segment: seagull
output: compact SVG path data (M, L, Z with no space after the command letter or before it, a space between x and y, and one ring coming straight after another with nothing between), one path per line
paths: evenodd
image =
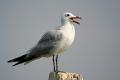
M22 63L27 64L37 59L44 57L52 57L53 65L53 69L54 71L58 71L58 55L62 53L69 48L72 44L74 40L75 36L75 32L74 23L79 24L81 24L77 21L83 18L79 17L81 16L76 16L73 14L69 12L66 12L62 15L61 20L61 26L58 27L48 31L44 34L43 35L36 45L28 51L29 52L19 57L9 60L8 63L13 62L17 62L13 65L11 66L15 66L18 65Z

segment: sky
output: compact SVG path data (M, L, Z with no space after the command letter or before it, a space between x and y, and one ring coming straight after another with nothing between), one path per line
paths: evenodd
M120 78L120 4L119 6L120 0L58 0L4 0L0 0L0 80L47 80L50 72L53 71L52 60L52 58L42 58L31 63L25 66L22 64L15 67L10 67L13 65L7 63L8 60L22 55L26 53L35 45L37 44L43 34L47 31L61 25L61 15L65 12L70 12L74 14L82 17L82 20L80 21L81 25L75 25L76 33L75 40L71 48L59 56L59 66L60 70L68 72L73 72L78 73L83 75L86 80L119 80Z

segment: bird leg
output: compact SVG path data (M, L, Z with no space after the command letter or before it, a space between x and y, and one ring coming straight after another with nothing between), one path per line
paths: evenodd
M55 58L54 54L52 60L53 58L53 69L55 73L56 70L55 63L54 56Z
M56 72L58 72L58 55L56 55Z

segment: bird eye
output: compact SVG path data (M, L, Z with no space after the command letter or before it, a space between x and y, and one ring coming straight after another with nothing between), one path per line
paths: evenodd
M67 17L71 15L67 14L66 14Z

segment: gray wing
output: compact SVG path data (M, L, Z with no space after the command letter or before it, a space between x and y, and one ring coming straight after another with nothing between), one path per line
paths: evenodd
M8 62L18 62L16 63L12 66L16 66L17 65L25 62L25 64L27 64L32 61L36 59L45 55L49 55L49 54L52 50L56 48L56 46L58 43L63 37L64 36L63 33L58 30L51 30L53 31L48 31L48 32L44 34L36 46L31 49L28 54L23 55L19 57L9 60Z
M43 35L39 42L37 43L39 44L45 42L49 42L50 41L55 42L61 40L63 37L63 33L58 30L53 30L49 31Z
M38 57L43 56L50 53L53 49L55 49L58 43L63 37L63 33L58 30L53 30L49 31L42 36L42 37L36 46L31 49L30 52L29 56L33 56Z

